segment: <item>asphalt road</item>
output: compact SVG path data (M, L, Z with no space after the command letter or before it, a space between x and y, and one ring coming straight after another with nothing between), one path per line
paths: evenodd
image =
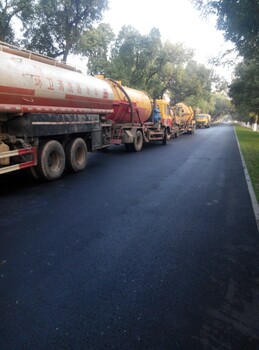
M148 144L140 153L126 153L123 146L113 147L106 151L90 155L87 170L79 174L67 175L54 183L38 183L27 179L19 173L1 177L0 192L0 350L98 350L109 349L203 350L259 350L259 236L232 125L223 125L196 131L194 135L183 135L164 146L160 144Z

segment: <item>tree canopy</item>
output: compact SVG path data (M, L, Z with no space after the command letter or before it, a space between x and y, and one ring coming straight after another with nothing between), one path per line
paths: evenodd
M236 77L230 87L229 93L239 111L239 113L245 115L254 116L259 115L259 62L256 60L245 60L238 65L236 69Z
M109 25L101 24L96 28L85 32L82 36L80 44L80 52L88 57L88 71L93 75L102 74L113 79L122 81L122 84L138 89L144 90L149 94L151 98L162 98L164 93L169 95L173 104L181 101L187 103L204 112L214 113L217 100L212 91L216 86L219 91L226 88L226 82L215 75L213 71L202 64L197 63L193 58L193 51L180 43L162 42L159 30L153 27L148 35L142 35L134 28L130 26L123 26L116 37ZM229 106L229 100L225 97L227 101L225 105ZM226 114L222 107L219 111Z
M24 45L30 49L36 49L38 52L46 54L52 57L57 57L62 56L63 60L66 61L68 54L74 50L80 38L82 31L92 27L93 23L100 20L103 12L107 7L107 0L35 0L35 4L31 13L31 14L26 13L26 20L24 21L25 31L25 36Z
M259 87L258 65L259 57L259 27L258 23L259 13L259 0L191 0L200 10L204 15L213 13L217 15L217 28L224 31L225 39L234 43L236 48L243 60L236 68L235 72L235 76L231 84L229 93L231 97L239 115L259 115L258 105Z
M14 43L16 42L16 38L13 21L16 17L17 19L21 13L29 10L31 6L31 1L29 0L0 0L0 40L3 41L10 43Z
M225 40L229 40L234 43L240 54L244 57L250 59L258 57L259 51L259 28L258 24L259 12L259 4L258 0L191 0L200 10L204 15L211 14L217 14L217 28L224 31Z
M12 22L13 18L20 19L22 25L23 39L18 41L23 47L54 58L59 57L66 61L69 53L74 53L83 31L92 28L93 24L101 20L103 12L107 9L108 4L108 0L4 0L0 0L0 40L11 43L18 42L15 38L16 34L14 29L15 25Z
M20 42L24 48L55 58L59 57L66 61L67 57L70 53L80 54L87 57L87 62L88 73L92 75L101 74L116 80L120 80L123 84L133 88L144 90L153 98L162 98L165 93L170 96L173 103L186 101L205 112L209 112L213 110L215 104L212 95L212 86L216 81L213 71L194 61L193 51L180 43L163 42L158 28L152 28L148 34L144 35L131 26L123 26L116 37L109 24L101 23L96 26L101 20L103 12L107 7L108 0L4 0L0 0L0 33L2 39L11 43L15 41L15 33L11 22L13 18L19 18L22 24L23 37Z

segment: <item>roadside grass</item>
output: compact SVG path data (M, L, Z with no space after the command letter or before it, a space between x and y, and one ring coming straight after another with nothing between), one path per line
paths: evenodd
M242 152L246 165L253 187L258 203L259 201L259 133L255 132L250 129L243 127L239 125L235 125L235 129L238 139Z

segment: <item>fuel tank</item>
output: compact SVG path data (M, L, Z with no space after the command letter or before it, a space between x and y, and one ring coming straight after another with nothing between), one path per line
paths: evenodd
M97 78L85 75L80 72L71 70L71 67L46 57L14 49L0 45L0 112L11 113L73 113L102 114L113 113L114 91L108 82Z

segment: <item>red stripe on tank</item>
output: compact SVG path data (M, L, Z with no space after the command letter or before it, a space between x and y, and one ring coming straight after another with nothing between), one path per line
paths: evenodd
M31 89L19 88L16 87L0 86L0 93L13 94L20 94L33 96L35 94L35 90Z

